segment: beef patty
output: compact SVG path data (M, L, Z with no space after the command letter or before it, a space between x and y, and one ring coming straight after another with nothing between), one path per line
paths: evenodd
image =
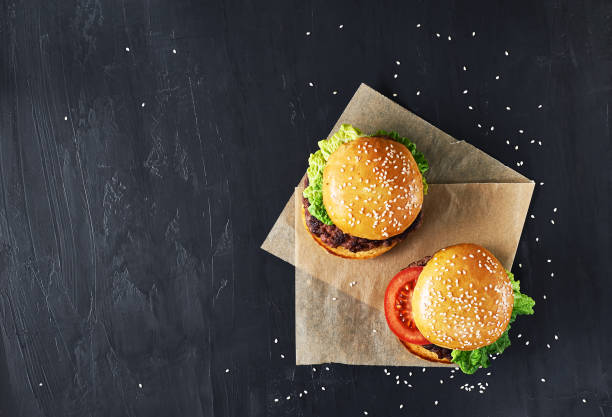
M441 347L434 344L429 344L427 345L423 345L422 347L436 354L439 359L446 359L451 360L452 358L451 354L452 350L447 348ZM426 256L416 261L411 263L407 266L408 268L417 266L424 267L428 263L432 256Z
M349 250L353 253L372 249L381 246L390 246L396 242L403 240L406 235L420 226L422 216L420 211L412 224L403 232L399 234L383 240L373 240L357 237L344 233L336 225L328 225L322 222L311 214L308 209L310 203L307 198L303 198L303 202L306 224L309 231L320 239L324 243L333 248L340 246ZM304 182L306 188L309 184L307 176Z

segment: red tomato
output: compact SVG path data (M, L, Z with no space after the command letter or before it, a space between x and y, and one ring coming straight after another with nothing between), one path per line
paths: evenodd
M401 270L390 282L386 290L384 302L384 309L387 322L389 327L397 337L404 341L414 344L421 345L431 344L421 333L416 326L413 319L411 302L413 291L423 267L412 267Z

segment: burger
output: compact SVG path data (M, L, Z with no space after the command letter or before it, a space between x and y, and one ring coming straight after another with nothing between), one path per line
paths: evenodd
M427 183L423 175L428 169L427 161L410 140L393 132L380 131L371 136L365 135L358 129L345 123L333 136L318 143L320 149L310 155L303 197L303 215L304 225L316 242L330 253L344 258L359 259L371 258L383 254L395 246L420 224L423 198L427 191Z
M520 292L520 283L514 279L513 274L505 269L492 253L483 247L475 244L459 244L442 249L434 254L412 263L398 273L390 282L385 293L384 310L389 327L411 353L429 361L457 364L465 373L471 374L481 367L489 367L490 358L501 354L510 344L509 334L510 325L518 315L533 314L534 299Z

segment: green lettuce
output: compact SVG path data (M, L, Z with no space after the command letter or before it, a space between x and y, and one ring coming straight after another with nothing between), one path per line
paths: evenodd
M323 203L322 189L323 171L329 156L343 144L364 136L360 130L348 124L342 124L337 132L329 138L318 142L319 150L309 156L309 166L307 170L309 185L303 192L303 197L308 199L310 204L308 209L311 214L322 222L328 225L334 224L329 217ZM429 166L423 154L416 149L416 145L406 138L400 136L395 132L388 132L380 130L374 136L386 136L406 146L411 152L415 160L422 175L424 190L424 194L427 194L428 186L425 178L423 174L428 170Z
M472 374L481 367L486 369L490 364L490 355L501 354L511 343L509 337L510 324L497 341L490 345L471 351L461 351L456 349L451 352L452 362L460 366L461 370L467 374ZM534 309L535 301L530 297L520 292L520 281L516 281L513 274L510 271L506 271L512 284L514 300L513 309L510 321L512 324L518 315L530 315L534 314Z

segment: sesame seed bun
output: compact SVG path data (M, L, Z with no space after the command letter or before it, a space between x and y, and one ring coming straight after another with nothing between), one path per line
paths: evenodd
M513 308L513 293L511 284L504 268L491 252L480 246L473 244L459 244L438 251L422 270L413 292L412 309L415 324L424 337L433 344L450 349L473 350L494 343L507 328Z
M404 239L398 239L388 246L383 246L383 245L367 250L353 252L341 246L335 247L335 248L328 245L310 231L306 224L304 208L301 210L302 216L303 224L306 229L314 240L323 248L328 252L339 257L350 259L367 259L376 257L390 250Z
M431 362L445 363L449 364L452 362L446 358L439 358L437 354L424 348L423 346L414 344L407 342L398 339L411 353L423 359L427 360Z
M362 137L342 145L331 154L324 169L322 189L324 206L332 222L346 234L372 240L383 240L403 232L413 223L421 210L423 201L423 186L421 173L409 149L400 143L383 137Z

